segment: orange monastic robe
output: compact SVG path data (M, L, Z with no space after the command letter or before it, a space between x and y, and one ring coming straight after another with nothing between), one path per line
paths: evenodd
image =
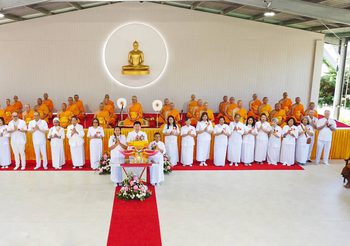
M241 123L245 123L247 118L247 110L244 108L239 108L239 110L235 113L238 114L241 116L240 121Z
M58 113L58 116L60 120L60 126L64 128L66 128L70 123L71 119L74 115L73 112L72 112L68 110L64 111L62 111Z
M143 115L142 106L141 104L137 102L138 103L131 104L129 109L129 113L130 119L128 116L128 118L124 120L124 126L132 126L135 121L140 121L142 125L142 119Z
M198 102L196 101L190 101L188 104L188 108L187 117L192 118L194 115L194 111L197 106L198 106Z
M104 106L104 110L108 112L109 113L109 117L108 124L112 126L113 127L115 126L116 122L116 116L114 112L114 106L113 108L112 104L107 104Z
M170 111L170 105L164 105L161 110L160 113L160 115L158 117L158 122L161 123L165 123L167 121L167 117L169 116L167 116L169 109Z
M49 109L49 118L52 118L53 109L54 107L53 103L51 99L46 99L48 100L43 100L43 104L45 104Z
M225 115L225 111L226 107L231 103L227 102L221 102L219 105L219 113L218 117L223 116Z
M259 108L259 115L262 115L260 114L265 113L268 118L271 111L272 111L272 107L268 104L262 104Z
M68 105L66 111L71 111L69 112L73 113L74 116L78 116L80 112L79 109L76 104L71 104L73 105Z
M262 103L259 99L254 100L251 104L251 110L249 110L247 116L250 117L248 116L252 116L256 119L259 118L259 115L256 114L255 111L259 111L259 108Z
M283 120L284 121L285 121L287 116L286 117L286 113L285 110L281 109L278 111L275 110L271 111L270 116L270 121L272 118L276 118L278 119L278 123L277 124L281 126Z
M12 106L14 105L9 105L11 106L7 106L5 109L4 119L6 124L8 124L12 119L12 113L16 111L16 109Z
M235 110L237 108L237 104L233 103L234 104L228 104L228 106L226 108L226 113L228 116L224 116L225 118L225 122L231 122L231 119L229 119L228 115L229 116L230 116L233 120L234 114L237 112L233 112L238 110Z
M5 114L5 110L1 109L0 110L0 117L3 117L4 119Z
M197 124L197 123L200 119L202 113L205 112L204 107L205 106L197 106L194 110L193 117L191 119L191 124Z
M85 110L83 102L80 100L77 101L73 103L77 106L77 107L79 111L79 113L80 114L76 115L82 123L84 120L84 116Z
M108 103L107 101L106 105L110 105L113 109L115 109L115 105L113 101L112 100L108 100Z
M44 104L42 104L37 108L39 109L37 109L41 117L40 118L46 121L47 123L49 119L49 116L48 116L50 112L48 107ZM45 118L44 115L47 115Z
M291 116L295 118L298 124L299 122L300 124L301 118L305 113L304 110L304 106L300 103L301 104L294 104L291 109Z
M101 127L106 128L110 120L110 115L109 111L108 111L104 109L105 110L99 111L100 112L96 113L96 117L99 121Z
M29 124L30 121L34 119L34 110L31 109L29 112L25 111L24 113L23 111L23 120L27 123L25 124Z
M291 99L289 98L285 99L284 101L280 100L281 108L282 109L286 110L285 111L285 112L289 112L289 111L291 108L293 103Z
M19 101L15 102L12 106L16 109L14 110L18 113L20 113L23 107L22 103Z
M175 120L175 121L179 122L181 117L180 118L180 114L177 109L171 109L173 110L168 110L166 113L166 118L170 116L173 116Z

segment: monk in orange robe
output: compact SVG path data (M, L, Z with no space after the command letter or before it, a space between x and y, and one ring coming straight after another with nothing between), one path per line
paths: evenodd
M175 105L172 101L169 105L170 108L169 109L166 113L165 115L166 119L170 116L174 117L175 121L178 122L179 122L181 118L180 115L179 111L175 108Z
M67 105L66 103L62 103L61 107L61 111L58 112L57 115L60 121L60 126L64 128L67 128L70 123L71 120L74 115L74 113L72 111L68 110ZM74 100L71 97L72 101Z
M117 123L117 119L116 115L114 111L115 111L114 104L115 103L111 104L109 103L108 98L105 98L103 103L104 105L104 110L107 111L108 111L109 115L109 119L107 123L109 127L115 127L116 123Z
M5 110L3 109L1 105L0 106L0 117L4 118L5 114Z
M213 124L215 120L214 113L214 111L213 110L209 108L208 102L204 102L203 107L203 109L201 113L200 112L200 117L204 111L205 112L208 114L208 118Z
M226 106L228 106L229 105L228 96L225 96L224 95L223 100L224 101L220 102L219 107L219 113L218 117L224 116L225 114Z
M263 102L259 107L259 116L264 113L268 118L271 111L272 111L272 107L268 104L268 98L266 97L263 98Z
M296 97L295 102L296 103L292 105L289 115L292 117L294 117L297 123L300 123L301 121L302 116L304 116L305 115L303 103L302 105L300 97Z
M191 100L188 102L187 109L187 115L185 115L189 118L193 118L194 116L194 111L197 106L198 106L198 101L197 103L196 97L193 93L191 96Z
M105 102L105 105L111 105L112 108L115 109L115 105L113 101L109 99L111 98L110 97L109 94L105 94L104 101L105 99L107 100L103 102Z
M32 109L31 108L29 104L25 104L27 105L24 105L24 110L22 114L23 119L26 123L28 125L31 120L34 120L34 112L36 112Z
M49 108L49 116L48 116L50 120L52 118L54 106L53 101L50 99L49 98L48 93L44 93L43 98L44 98L43 103L44 104Z
M128 115L127 119L124 120L124 126L133 126L134 122L139 121L140 121L142 125L143 119L142 120L143 115L143 111L142 106L137 100L137 97L135 96L132 97L132 102L128 107L127 111Z
M237 110L238 112L237 105L235 102L235 98L234 97L230 97L229 102L230 103L226 106L224 118L225 118L225 122L229 123L230 122L234 120L234 116L236 112Z
M77 117L79 115L80 111L77 106L74 102L72 97L68 97L68 103L67 110L73 113L73 115ZM80 122L80 119L79 120Z
M258 95L254 93L252 96L252 100L249 102L249 106L248 117L251 116L258 120L260 116L259 113L259 108L262 103L258 97Z
M165 98L164 101L164 103L161 110L158 118L158 122L161 123L165 123L167 120L167 115L166 115L170 109L170 100L167 98Z
M41 119L46 121L47 123L49 120L49 112L50 112L48 107L44 104L43 103L42 99L40 98L37 99L37 104L35 109L38 113L39 111L40 117Z
M21 102L20 100L19 102L18 96L15 95L13 99L14 99L14 101L13 105L12 105L16 112L18 113L19 117L21 117L21 113L22 113L23 106Z
M239 114L241 116L240 118L240 122L244 124L245 124L246 121L248 116L247 115L247 111L243 106L243 102L242 100L238 100L237 105L237 112L236 110L235 114Z
M85 110L83 102L80 100L78 95L76 93L74 96L74 103L77 107L79 111L79 113L80 114L76 115L80 121L81 122L83 122L85 118Z
M197 123L200 119L201 114L204 110L203 100L202 99L198 99L197 104L197 105L194 109L193 117L191 119L191 124L197 124Z
M279 102L281 105L281 109L285 110L285 111L287 114L290 110L292 106L292 104L293 104L291 99L289 97L288 99L288 94L289 93L285 92L283 93L283 97Z
M280 103L276 103L273 110L270 112L270 116L269 118L271 122L273 118L275 118L279 121L276 123L280 126L284 125L285 121L287 117L286 113L284 109L281 109L281 105Z
M109 111L105 109L106 104L104 103L100 103L99 107L99 111L94 115L94 118L97 118L99 120L100 126L104 128L108 127L112 127L109 125L110 119L110 113ZM107 99L105 98L105 100L109 100ZM110 104L109 106L111 106Z
M314 111L313 116L317 118L318 118L319 114L318 116L318 113L316 109L316 106L314 102L310 102L306 111L305 112L305 116L308 116L309 115L309 111Z
M6 124L8 124L12 119L12 113L17 111L16 110L14 106L13 108L13 104L12 106L11 103L10 99L6 99L6 106L4 112L5 110L4 119Z

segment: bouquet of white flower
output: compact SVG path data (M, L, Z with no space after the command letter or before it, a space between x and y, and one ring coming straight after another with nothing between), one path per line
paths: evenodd
M163 155L164 161L164 171L162 171L166 174L168 174L172 172L172 167L171 165L169 156L166 154Z
M108 152L104 153L100 160L99 170L99 174L102 175L110 174L111 170L110 163L110 157L108 153L106 153Z

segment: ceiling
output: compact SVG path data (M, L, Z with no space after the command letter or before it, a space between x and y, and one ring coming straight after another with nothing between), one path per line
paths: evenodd
M234 18L241 18L253 21L262 22L294 28L323 33L327 35L339 38L346 37L350 37L350 0L264 0L232 0L230 1L171 1L151 2L187 9L221 15ZM0 3L0 12L4 14L4 18L0 18L0 25L21 21L26 21L32 19L74 11L83 11L84 9L102 6L109 4L117 4L122 1L55 1L49 0L45 1L23 0L2 0ZM267 10L273 10L276 14L272 17L265 17L264 14ZM271 3L268 9L266 7L269 2Z

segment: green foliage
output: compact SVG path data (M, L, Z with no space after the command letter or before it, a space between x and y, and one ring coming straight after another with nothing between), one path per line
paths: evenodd
M326 59L323 59L323 63L327 66L329 70L328 73L321 77L320 88L319 100L318 103L320 106L325 105L332 105L333 103L334 97L334 93L336 81L336 77L337 73L334 67L333 67L328 63Z

